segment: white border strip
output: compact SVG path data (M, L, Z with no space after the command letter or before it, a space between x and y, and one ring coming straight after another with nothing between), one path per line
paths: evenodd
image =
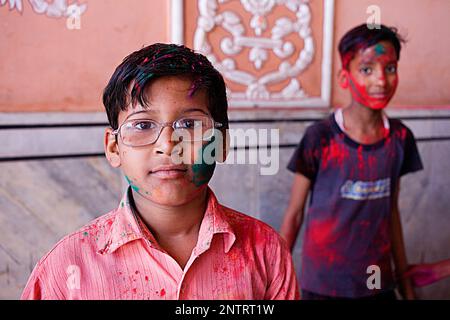
M171 43L180 44L184 44L184 39L183 35L184 27L184 19L183 0L171 0L170 7L170 20L171 18L170 25L170 39Z
M324 0L324 18L323 33L322 70L322 75L321 96L322 100L331 107L332 74L332 70L333 42L334 33L333 35L334 27L334 10L335 0Z

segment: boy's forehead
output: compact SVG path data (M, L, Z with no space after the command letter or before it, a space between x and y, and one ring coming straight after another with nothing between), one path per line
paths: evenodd
M166 76L155 79L148 84L144 90L144 93L147 101L147 105L141 105L138 101L135 105L129 104L127 109L119 111L119 123L127 118L135 114L146 115L160 117L165 115L180 114L197 111L200 112L208 113L207 100L207 95L205 89L198 89L191 93L194 83L192 77L182 76Z
M382 41L378 43L374 45L364 49L360 49L356 54L354 60L359 60L362 62L372 62L380 59L385 60L398 61L396 51L392 43L388 41Z

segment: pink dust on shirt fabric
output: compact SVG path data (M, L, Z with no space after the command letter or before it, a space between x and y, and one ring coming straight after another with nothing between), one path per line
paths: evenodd
M250 300L273 299L299 299L299 294L295 271L290 253L284 242L270 226L258 220L220 205L212 191L208 189L208 205L200 227L198 241L184 269L160 247L139 216L134 214L129 205L129 189L125 194L117 209L100 217L78 231L65 237L46 255L36 265L23 292L21 299L205 299L243 299Z

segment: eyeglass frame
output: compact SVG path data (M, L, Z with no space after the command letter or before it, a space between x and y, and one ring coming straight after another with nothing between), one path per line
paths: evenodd
M155 120L151 119L129 119L124 121L117 129L112 131L111 134L115 136L115 137L119 136L123 144L130 147L141 147L149 145L156 143L165 127L171 127L175 132L176 128L174 126L176 122L177 122L181 119L188 118L187 116L183 116L172 122L165 122L161 123ZM158 124L159 130L158 134L156 138L153 142L141 145L135 146L125 143L121 134L121 128L127 123L132 121L136 121L137 120L149 120L154 122ZM211 120L213 125L211 129L214 129L223 127L223 123L217 122L209 115L206 114L201 116L206 117ZM197 140L200 141L204 141L203 137L202 140ZM196 140L191 141L192 142Z

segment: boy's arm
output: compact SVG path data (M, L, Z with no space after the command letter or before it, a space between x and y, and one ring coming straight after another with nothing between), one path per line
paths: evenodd
M39 265L37 265L34 269L28 280L26 285L21 295L20 300L44 300L42 289L41 282L38 276Z
M392 247L393 257L395 265L395 270L397 278L400 282L400 289L404 299L411 300L415 299L415 293L410 279L401 276L407 271L408 266L404 243L402 228L401 223L400 214L398 206L398 200L400 188L400 182L398 182L397 185L393 200L391 227L391 231Z
M299 300L300 296L299 287L296 275L296 271L291 254L286 244L277 233L274 232L275 235L269 243L264 246L267 251L267 256L266 261L269 262L267 266L268 284L263 300Z
M416 287L420 287L429 285L433 283L442 279L450 276L450 259L439 262L424 264L413 265L409 267L408 271L402 276L406 278L411 278L412 283Z
M283 221L280 232L281 236L283 237L287 244L289 249L292 251L299 231L303 221L304 212L304 208L307 196L311 185L311 181L306 177L301 174L295 174L294 180L292 186L289 204L285 212Z

